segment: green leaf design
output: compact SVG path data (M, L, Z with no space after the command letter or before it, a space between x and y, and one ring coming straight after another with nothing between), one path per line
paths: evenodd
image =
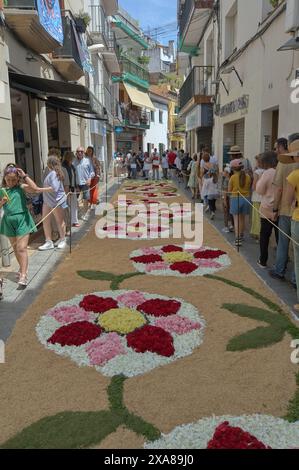
M284 330L278 327L274 326L270 326L266 327L258 327L239 336L232 338L229 342L227 346L227 351L236 352L245 351L245 350L262 348L270 346L279 342L283 339L285 332Z
M26 428L2 445L0 448L5 449L65 449L86 448L99 443L118 428L122 421L118 415L110 411L100 411L98 412L65 412L49 417L44 418Z
M231 313L235 313L241 317L246 317L255 320L264 322L275 325L285 330L288 328L288 321L283 317L279 315L261 308L256 307L252 307L245 304L223 304L222 308L229 310Z
M133 277L138 276L144 275L144 273L140 273L138 272L121 274L119 275L111 273L99 271L78 271L77 274L82 277L86 279L91 280L110 281L111 285L110 286L112 290L118 290L120 286L121 283L125 280Z

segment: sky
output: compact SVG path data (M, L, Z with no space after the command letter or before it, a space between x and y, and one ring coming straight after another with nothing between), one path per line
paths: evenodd
M140 25L145 32L147 32L148 28L157 28L177 21L177 0L119 0L119 4L135 19L139 20ZM172 27L171 31L164 33L160 36L158 36L158 40L163 44L167 45L169 39L177 40L177 34L174 27Z

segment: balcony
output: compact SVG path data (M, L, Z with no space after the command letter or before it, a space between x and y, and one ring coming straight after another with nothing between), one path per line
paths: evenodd
M88 8L88 12L91 19L89 26L89 31L91 35L93 41L97 44L102 43L106 46L108 46L109 36L110 30L109 23L102 7L98 5L90 5Z
M147 90L149 89L149 70L127 55L121 55L120 60L120 65L121 75L112 77L113 82L125 82L144 89Z
M114 28L117 39L117 41L128 49L139 50L148 49L148 43L140 29L139 23L135 20L123 9L119 6L117 13L114 17L113 15L112 27Z
M209 18L209 14L213 8L214 0L185 0L185 4L181 5L181 10L179 13L179 50L182 52L186 52L196 56L198 48L197 46L202 35L207 22Z
M136 106L130 106L128 107L121 103L120 108L121 108L122 122L123 125L128 127L142 129L150 129L151 113L143 110Z
M212 83L214 79L215 68L211 66L195 66L192 70L188 76L180 90L180 114L183 114L190 110L194 105L201 104L206 104L211 103L211 98L213 94L212 89Z
M5 19L6 23L16 34L24 44L39 54L45 53L49 53L56 49L63 41L62 28L58 27L56 31L54 29L49 23L46 15L44 16L44 20L41 20L41 13L37 9L35 0L7 0L5 8Z
M64 41L63 46L58 48L53 52L52 61L53 65L62 76L69 81L75 81L84 75L84 72L79 50L80 44L79 36L76 30L75 21L70 12L65 11L65 16L62 18L64 34Z

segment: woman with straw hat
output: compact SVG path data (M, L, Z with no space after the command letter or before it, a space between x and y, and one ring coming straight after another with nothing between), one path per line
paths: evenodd
M249 160L250 159L244 158L244 157L240 147L237 145L235 145L231 147L229 153L228 151L228 155L230 155L231 161L236 160L236 159L241 160L243 164L243 168L246 174L248 174L251 178L253 174L252 167L252 166Z

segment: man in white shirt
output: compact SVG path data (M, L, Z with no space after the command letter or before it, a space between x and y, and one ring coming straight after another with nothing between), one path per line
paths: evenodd
M83 205L85 214L81 219L85 221L88 220L88 205L90 198L90 191L91 179L95 177L95 172L92 164L90 159L85 156L85 152L83 148L79 147L76 152L76 158L73 163L76 171L77 183L79 187L80 191L83 195Z

